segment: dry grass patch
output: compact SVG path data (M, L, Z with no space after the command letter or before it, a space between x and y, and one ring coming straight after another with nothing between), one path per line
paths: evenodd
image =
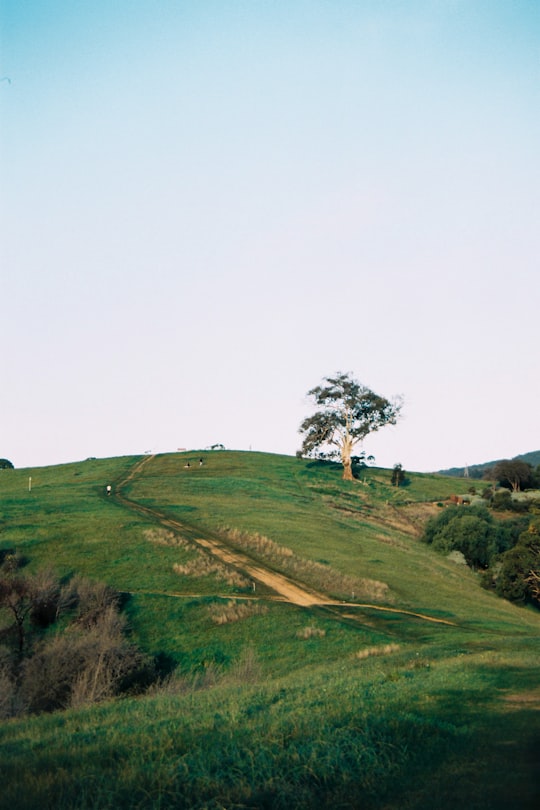
M268 614L268 607L255 601L249 600L241 602L231 600L224 604L220 603L211 605L209 611L212 620L215 624L222 625L239 621L254 616Z
M242 588L250 588L251 581L245 576L234 569L227 566L212 556L200 550L196 544L177 533L163 528L151 528L143 532L146 539L155 544L170 547L180 547L188 551L194 552L197 556L185 564L175 563L172 568L178 575L192 577L204 577L213 576L233 587Z
M213 576L233 587L246 588L250 587L251 581L245 576L239 572L225 565L209 555L200 552L197 557L185 564L181 564L177 563L173 565L173 569L178 575L193 577L204 577Z
M177 533L163 528L151 528L143 531L144 538L153 544L167 546L177 546L191 549L194 545Z
M383 646L373 646L359 651L355 654L354 658L361 660L374 656L382 656L391 654L400 650L400 645L393 643L382 645Z
M339 572L325 564L297 557L291 549L276 543L269 538L257 533L253 534L236 529L226 528L220 531L228 541L243 550L253 553L292 578L301 581L322 592L332 594L339 598L368 600L387 603L392 601L387 583L375 580L357 577Z
M289 558L293 557L293 551L286 547L278 544L269 538L258 533L251 533L232 528L226 528L221 531L230 542L244 549L253 551L259 555L269 559L278 560L284 558Z
M307 626L297 631L296 636L298 639L305 640L312 638L320 638L326 636L326 630L313 626Z
M386 535L379 534L376 537L377 540L389 546L398 548L407 552L410 550L405 544L397 540Z

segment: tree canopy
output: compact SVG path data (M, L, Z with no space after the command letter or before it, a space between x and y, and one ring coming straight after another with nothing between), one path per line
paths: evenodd
M492 472L493 477L498 481L500 485L505 487L510 488L514 491L518 491L534 484L534 479L533 470L530 464L518 459L512 460L503 460L497 463Z
M7 459L2 458L1 460L0 458L0 469L13 469L14 467L13 463Z
M326 448L338 450L343 466L343 479L353 480L351 455L354 447L370 434L375 432L386 425L396 424L401 408L401 402L397 400L392 401L374 392L347 374L338 371L334 376L323 378L323 383L310 390L308 394L316 408L315 412L301 423L299 431L303 434L302 453L307 456Z

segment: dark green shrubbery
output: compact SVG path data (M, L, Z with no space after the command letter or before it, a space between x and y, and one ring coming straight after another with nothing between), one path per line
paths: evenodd
M515 546L503 555L501 568L495 583L495 590L499 595L512 601L535 604L540 607L540 520L534 519L526 530L522 532Z
M460 551L464 556L468 564L474 568L487 568L499 551L500 540L497 523L493 516L486 507L480 505L471 507L451 506L445 509L435 517L429 520L426 526L423 538L424 542L432 545L436 549L443 552Z
M439 551L449 554L454 551L461 552L470 568L483 570L482 584L488 588L492 588L502 597L515 601L539 604L538 583L540 576L540 521L524 516L498 520L484 505L467 507L461 506L450 506L428 521L422 539Z

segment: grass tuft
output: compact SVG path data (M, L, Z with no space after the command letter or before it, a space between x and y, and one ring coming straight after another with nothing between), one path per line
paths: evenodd
M355 658L361 660L374 656L385 656L393 653L399 651L401 645L393 643L365 648L355 653Z
M201 552L196 558L185 564L177 563L173 564L173 570L178 574L182 576L195 577L208 577L212 576L227 583L228 585L242 589L248 588L251 583L250 579L245 576L238 571L225 565L209 555Z
M245 601L241 602L230 600L225 604L214 604L209 607L209 611L212 621L218 625L222 625L237 622L250 617L268 613L268 606L259 603L254 601Z
M312 625L300 629L296 632L296 636L298 639L305 640L312 638L320 638L325 636L326 632L325 630Z

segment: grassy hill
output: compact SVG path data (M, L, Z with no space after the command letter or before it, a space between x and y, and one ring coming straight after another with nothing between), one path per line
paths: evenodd
M538 674L540 613L505 602L480 587L477 574L440 556L418 541L424 522L450 494L465 494L466 483L438 475L409 475L406 487L391 487L389 470L367 468L356 482L343 482L337 465L268 454L220 451L206 454L200 467L198 453L94 460L48 468L0 471L0 550L15 549L27 558L29 571L52 565L61 578L78 573L108 583L124 594L133 640L173 675L148 694L48 715L10 719L0 724L1 808L281 808L454 808L459 802L470 808L529 808L537 804L536 755L540 738ZM286 601L287 582L313 597L308 603Z

